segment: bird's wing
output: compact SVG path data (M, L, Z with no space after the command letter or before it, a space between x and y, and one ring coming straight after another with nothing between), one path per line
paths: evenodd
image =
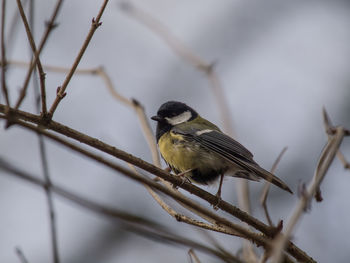
M223 133L219 130L209 129L199 129L199 127L195 127L198 125L184 126L179 126L172 127L172 132L176 134L176 133L198 142L204 147L209 149L214 152L236 163L237 159L255 164L253 158L253 154L241 144L229 136Z
M244 170L249 171L266 180L272 183L289 192L292 192L287 185L281 180L277 177L272 174L259 166L253 159L253 154L242 145L238 142L227 135L218 130L204 129L198 129L195 125L191 125L191 127L182 127L180 126L172 128L172 132L180 134L199 143L204 147L218 154L230 162L240 167Z

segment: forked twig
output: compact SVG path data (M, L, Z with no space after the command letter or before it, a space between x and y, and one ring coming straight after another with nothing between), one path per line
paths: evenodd
M26 95L26 93L31 76L34 68L37 63L38 60L42 50L46 43L49 35L51 33L52 29L56 27L55 21L61 6L63 0L57 0L56 5L53 12L51 17L48 23L46 23L46 31L45 31L41 40L39 46L34 55L34 57L27 72L25 80L18 99L15 105L15 109L18 109ZM43 102L42 105L43 107L46 103L46 99L42 97ZM17 0L18 7L20 4L21 6L21 4L20 0Z
M28 40L30 44L31 50L34 55L37 51L35 43L33 36L32 31L33 26L32 25L30 26L29 24L22 5L21 1L17 1L18 9L24 25ZM40 60L38 56L36 65L38 70L40 82L41 93L41 97L42 113L45 114L47 110L46 105L46 100L45 79L45 74ZM29 5L31 14L33 9L32 5L33 1L30 1L30 5ZM31 15L30 20L33 20ZM31 22L33 25L32 21Z
M325 107L324 106L322 110L323 116L324 126L327 136L329 137L332 132L333 126ZM344 155L343 154L340 150L338 150L337 155L338 159L340 160L343 165L344 169L350 169L350 163L346 160ZM345 136L347 135L347 131L346 129L344 130Z

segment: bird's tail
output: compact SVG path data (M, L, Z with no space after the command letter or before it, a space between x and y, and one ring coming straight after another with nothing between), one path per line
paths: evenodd
M285 183L280 179L271 173L260 167L261 166L256 165L256 167L254 167L254 172L260 177L273 184L290 193L293 194L293 193L286 183Z

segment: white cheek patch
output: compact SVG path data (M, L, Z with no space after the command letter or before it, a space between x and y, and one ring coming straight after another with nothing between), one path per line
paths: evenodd
M192 118L192 113L190 111L186 111L178 115L171 118L166 117L165 119L166 119L168 123L172 125L176 125L187 121Z
M206 129L205 130L201 130L196 132L196 135L199 136L205 133L208 133L213 131L214 130Z

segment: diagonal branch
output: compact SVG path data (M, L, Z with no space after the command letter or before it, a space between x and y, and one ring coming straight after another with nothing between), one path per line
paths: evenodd
M101 26L102 22L100 22L103 13L108 2L108 0L104 0L104 1L102 5L96 18L97 19L93 18L89 32L72 66L61 87L58 88L56 98L52 105L48 114L48 118L51 119L57 107L60 102L64 97L66 93L66 89L75 71L91 40L95 32L99 26Z
M231 230L230 228L226 228L222 226L212 224L208 224L194 219L184 215L177 212L163 201L157 193L150 187L146 185L145 186L147 190L155 200L168 214L174 218L179 222L182 222L205 229L214 231L226 234L241 237L243 236L236 232ZM133 165L129 164L130 168L136 173L138 173L136 169ZM188 208L192 211L193 209ZM205 218L209 221L210 219Z
M31 49L34 55L37 51L35 43L32 32L31 31L31 27L29 24L22 5L21 1L19 0L17 3L20 15L22 19L27 35L28 40L30 44ZM46 100L45 79L45 74L40 60L38 56L36 65L38 70L40 81L41 94L42 114L46 114L47 109L46 108ZM30 7L32 11L34 9L32 8L31 8L33 0L30 1Z
M218 202L217 197L209 193L194 185L190 184L175 176L171 175L164 171L142 160L116 148L106 144L99 140L78 132L77 131L53 121L45 124L40 116L38 116L22 111L10 109L12 117L38 124L45 125L45 129L49 129L88 145L134 165L155 175L160 177L169 182L205 200L212 205L216 205ZM269 237L273 237L279 231L276 228L270 227L236 207L222 200L218 205L219 208L228 213L238 218L262 232ZM314 262L314 260L303 251L292 243L293 242L288 241L287 251L297 259L301 261L310 262ZM0 104L0 112L4 113L6 106ZM0 118L6 118L8 117L0 115Z

